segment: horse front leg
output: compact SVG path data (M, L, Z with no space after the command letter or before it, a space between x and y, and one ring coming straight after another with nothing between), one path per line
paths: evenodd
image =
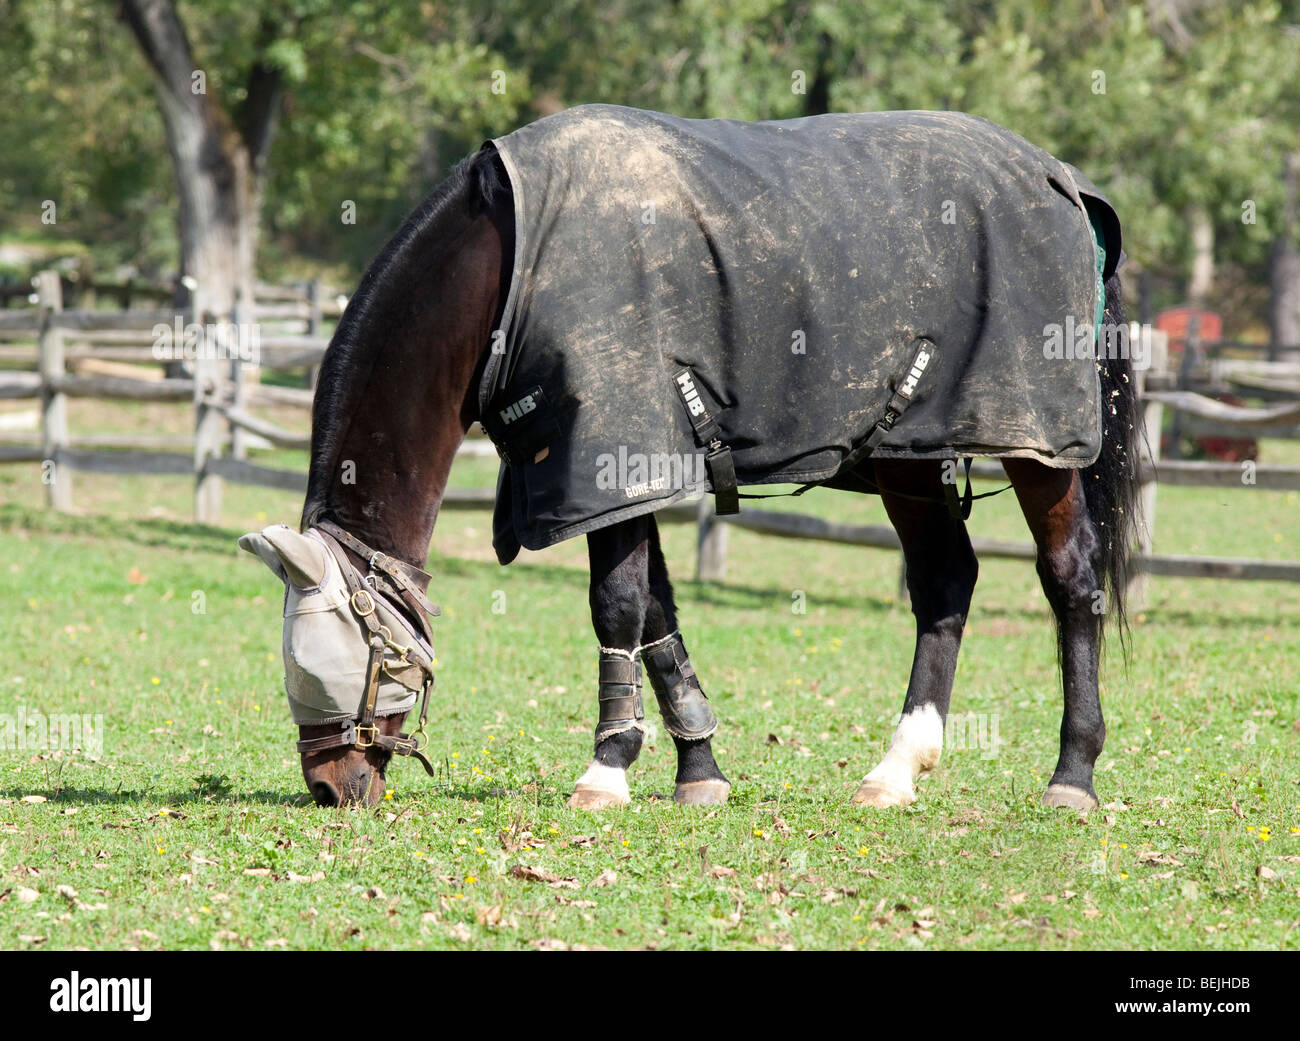
M674 795L675 802L694 805L718 805L727 802L731 786L717 765L711 747L711 738L717 728L717 720L700 684L677 626L672 587L660 545L656 521L649 519L649 599L643 633L641 653L647 675L654 690L665 728L673 738L678 758Z
M649 599L649 518L636 518L588 534L590 570L590 602L593 626L599 642L599 719L595 733L595 753L585 773L576 781L569 807L590 810L628 804L631 798L625 773L639 755L645 732L639 647Z
M951 517L943 500L939 463L875 463L875 473L885 508L902 544L917 635L913 663L902 713L889 749L882 761L868 774L853 797L853 803L881 808L915 802L914 782L935 767L939 761L960 644L979 567L962 520ZM929 502L902 496L922 496Z

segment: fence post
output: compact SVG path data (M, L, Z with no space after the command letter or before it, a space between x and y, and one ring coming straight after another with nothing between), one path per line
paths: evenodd
M209 340L207 326L211 317L206 308L206 294L197 288L192 295L194 320L201 326L194 372L195 436L194 452L195 488L195 519L200 524L218 524L220 519L222 486L220 477L208 471L208 461L219 456L223 439L220 412L213 406L221 391L221 376L214 350L214 344Z
M726 578L727 525L717 520L712 499L706 491L698 506L697 581L720 581Z
M1139 519L1137 535L1137 551L1141 558L1152 554L1155 526L1157 486L1155 467L1161 457L1161 438L1164 406L1161 402L1146 400L1147 372L1166 372L1169 346L1167 334L1134 322L1130 326L1130 343L1137 337L1145 335L1151 339L1147 348L1150 359L1149 368L1133 372L1141 413L1141 426L1139 432L1139 474L1151 470L1149 479L1143 479L1139 494ZM1149 592L1149 576L1140 561L1126 593L1130 607L1138 611L1147 604Z
M232 313L234 329L233 351L231 351L230 368L233 385L232 390L232 407L236 410L242 412L246 403L245 373L242 366L242 350L244 339L241 333L241 324L244 317L245 305L241 297L237 296ZM238 460L247 459L247 433L238 423L230 422L230 435L231 457Z
M36 277L40 326L39 335L39 371L42 382L42 479L47 484L49 505L59 511L69 511L72 507L71 470L64 465L62 454L68 445L67 400L64 394L55 390L50 382L65 375L63 332L52 325L52 316L62 310L62 291L59 275L53 271L42 271Z
M320 335L323 322L323 313L321 297L321 284L319 278L314 278L307 284L307 299L309 311L306 333L310 337L316 337ZM307 389L315 390L319 373L319 365L308 366L306 381Z
M1177 389L1182 391L1191 389L1191 376L1193 368L1198 358L1201 347L1200 336L1200 317L1194 314L1189 320L1186 335L1183 342L1183 351L1177 379ZM1183 426L1182 416L1180 410L1174 410L1171 426L1171 437L1168 456L1172 459L1180 459L1182 455L1181 441Z

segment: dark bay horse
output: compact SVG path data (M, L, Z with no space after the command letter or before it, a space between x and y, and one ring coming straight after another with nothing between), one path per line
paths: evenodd
M334 549L374 587L376 553L389 574L421 575L454 455L480 412L478 390L512 280L516 222L510 179L492 146L458 165L405 223L368 269L324 356L314 406L309 483L301 523L303 533L327 525L354 538ZM1092 771L1105 737L1098 685L1099 650L1105 622L1121 625L1136 495L1135 399L1127 358L1113 357L1097 364L1103 398L1101 453L1091 466L1053 467L1022 457L1003 462L1037 548L1037 571L1055 617L1064 694L1059 759L1042 801L1047 805L1083 809L1097 806ZM626 773L641 749L640 668L645 667L678 753L675 799L688 804L723 804L731 790L710 749L715 720L682 642L655 518L649 513L589 532L591 618L600 649L600 719L594 756L575 784L570 806L595 809L629 802ZM862 782L853 802L874 808L914 802L914 782L938 764L958 653L978 566L963 520L948 508L940 460L866 460L857 465L857 476L879 492L903 546L916 629L915 655L899 724L888 752ZM372 708L361 737L352 722L302 725L303 773L320 804L375 803L392 753L412 750L401 734L405 710L385 714ZM282 532L267 562L299 593L322 581L325 556L303 534ZM422 625L418 600L388 581L388 603L418 632ZM1105 323L1123 326L1118 276L1105 283ZM293 665L300 673L330 667L297 648ZM367 633L354 618L358 647Z

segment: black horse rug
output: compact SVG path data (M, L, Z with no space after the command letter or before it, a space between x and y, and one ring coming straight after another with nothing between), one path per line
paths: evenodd
M1100 451L1100 391L1089 339L1100 321L1102 286L1120 258L1119 225L1112 208L1079 172L1006 130L976 117L946 112L843 114L762 123L685 119L610 105L574 107L493 141L513 188L516 240L513 280L480 387L482 422L502 454L493 546L503 564L515 556L664 506L705 485L722 494L739 485L842 479L874 432L873 455L880 458L1029 457L1059 468L1089 466Z

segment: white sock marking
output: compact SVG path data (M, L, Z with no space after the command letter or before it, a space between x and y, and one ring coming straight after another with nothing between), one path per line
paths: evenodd
M928 772L938 763L942 749L943 723L933 704L926 704L918 710L914 710L901 718L889 750L879 765L867 775L866 780L880 782L892 791L912 793L914 779Z
M630 801L630 793L624 769L603 765L593 759L585 773L576 782L575 787L593 789L614 794L625 800Z

